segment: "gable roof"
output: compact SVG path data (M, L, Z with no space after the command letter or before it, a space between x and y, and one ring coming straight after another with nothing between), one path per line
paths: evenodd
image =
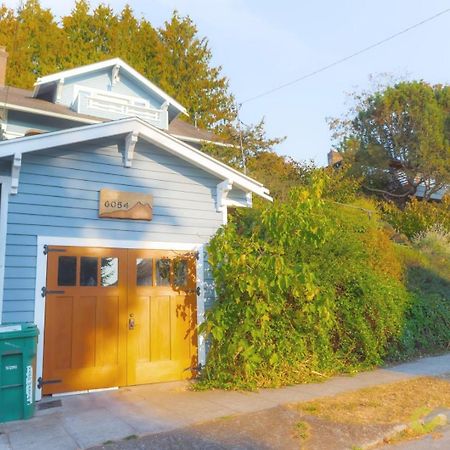
M110 121L107 119L75 112L66 105L53 103L46 100L33 97L33 92L28 90L14 87L4 87L0 86L0 105L9 109L35 114L75 121L80 123L91 124ZM175 117L169 124L168 132L178 138L194 142L201 142L203 141L212 142L218 145L230 145L222 141L212 132L198 128L191 124Z
M146 88L159 96L182 113L188 115L186 108L184 107L160 88L146 78L126 63L121 58L115 58L107 60L71 69L38 78L35 84L35 94L37 94L41 85L42 86L51 83L57 82L64 79L112 67L117 66L126 71L130 76L136 80Z
M132 135L156 145L160 148L200 168L222 180L228 180L238 187L245 191L254 193L268 200L272 200L267 189L262 184L176 138L139 118L133 117L67 129L8 140L0 142L0 158L20 155L31 152L89 141L114 136L125 138Z

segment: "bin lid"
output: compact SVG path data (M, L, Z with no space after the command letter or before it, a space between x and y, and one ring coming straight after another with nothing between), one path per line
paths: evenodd
M33 323L17 323L15 324L10 324L0 325L0 340L8 339L12 338L31 337L37 336L39 333L37 326Z

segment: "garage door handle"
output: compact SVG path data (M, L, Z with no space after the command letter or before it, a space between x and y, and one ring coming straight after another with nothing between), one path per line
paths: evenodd
M134 315L132 314L130 314L128 326L129 330L134 330L135 328L135 322Z

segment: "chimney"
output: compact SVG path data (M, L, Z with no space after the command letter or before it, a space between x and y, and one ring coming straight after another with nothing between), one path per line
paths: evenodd
M327 156L328 158L328 166L334 167L336 168L340 166L343 160L343 159L342 155L338 152L334 150L330 150L330 151Z
M6 50L6 47L2 46L0 46L0 87L1 87L5 86L6 78L6 72L7 66L8 54Z

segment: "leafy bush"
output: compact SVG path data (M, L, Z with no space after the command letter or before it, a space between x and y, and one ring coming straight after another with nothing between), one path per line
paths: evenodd
M386 202L380 203L380 208L383 219L393 226L396 231L405 235L411 239L417 235L424 232L434 227L439 226L445 231L450 232L450 195L446 195L441 202L430 202L420 201L413 197L402 210L392 203Z
M401 282L401 267L395 255L394 246L380 228L378 220L359 207L349 207L322 200L323 182L315 181L311 187L292 190L288 201L243 214L219 231L209 246L209 258L215 280L218 300L208 314L202 330L209 335L210 347L207 364L202 375L202 384L206 386L229 387L262 387L299 382L341 371L352 371L382 363L391 342L395 342L403 329L402 319L409 296ZM390 264L382 264L384 257Z
M450 348L450 233L446 232L439 228L434 228L429 231L419 234L409 247L399 246L397 251L402 260L405 267L405 283L410 293L410 298L405 313L404 327L398 343L391 350L391 356L397 358L408 358L417 355Z

